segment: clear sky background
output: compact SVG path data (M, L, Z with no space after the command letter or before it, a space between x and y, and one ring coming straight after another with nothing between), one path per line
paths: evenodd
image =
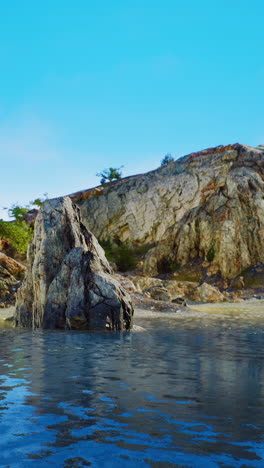
M147 171L158 167L163 156L169 152L176 157L211 146L239 142L255 146L264 142L264 37L263 28L264 0L44 0L11 0L0 2L0 142L1 177L0 182L0 208L17 202L24 204L46 192L52 197L66 194L100 184L96 173L106 168L124 165L123 176Z

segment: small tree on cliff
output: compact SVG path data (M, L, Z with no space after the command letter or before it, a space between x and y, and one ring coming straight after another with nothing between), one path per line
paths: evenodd
M6 241L21 254L25 254L27 250L28 243L32 235L32 230L26 223L23 218L28 211L28 207L24 207L17 204L10 207L12 208L7 208L9 217L14 219L11 221L5 221L0 218L0 238Z
M33 231L32 227L28 225L25 220L25 216L32 207L36 206L41 207L43 203L47 198L48 194L44 194L44 198L38 198L33 201L29 202L29 204L25 206L22 206L17 203L12 205L10 208L3 208L8 211L8 215L11 219L10 221L6 221L0 218L0 239L6 240L18 253L22 254L26 254L29 241L32 237Z
M101 177L100 183L103 185L104 183L113 181L114 180L118 180L122 178L121 168L124 167L122 166L119 168L113 168L111 167L102 171L102 172L96 174L96 176Z
M175 160L174 159L170 153L167 153L161 161L161 166L163 166L167 165L171 162Z

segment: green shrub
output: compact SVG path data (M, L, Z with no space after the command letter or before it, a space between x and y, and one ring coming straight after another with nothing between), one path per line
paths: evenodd
M158 272L161 273L172 273L177 271L181 268L181 264L180 264L174 260L172 260L168 258L162 258L162 259L158 261L157 266Z
M33 233L33 229L27 225L27 224L24 220L24 215L34 206L41 207L47 197L47 194L43 194L45 198L38 198L33 201L29 202L28 206L21 206L17 204L12 205L10 208L3 208L7 211L10 218L13 218L13 220L8 222L0 219L0 238L7 240L14 249L19 253L24 255L27 251L28 244L31 238Z
M113 254L113 248L112 244L110 240L100 240L100 244L101 246L104 250L106 258L111 262L112 260L114 263Z
M138 260L138 256L135 248L131 247L127 241L123 243L116 239L115 241L108 240L104 240L100 241L100 243L104 250L107 258L110 262L114 262L116 264L119 271L126 271L135 269Z
M121 169L123 166L119 167L121 168L113 168L111 167L102 171L102 172L96 174L97 177L101 177L100 183L103 185L104 183L108 182L112 182L113 180L117 180L121 179L122 175Z
M24 254L27 252L28 243L32 236L33 230L25 222L21 220L22 221L7 222L1 219L0 220L0 238L2 238L9 241L10 243L19 253Z
M114 252L115 260L115 262L119 270L122 271L126 271L135 269L137 262L132 248L130 248L128 244L124 244L117 247L116 248Z
M214 260L215 254L215 249L213 245L211 245L208 251L207 250L206 258L208 262L212 262Z
M170 162L174 161L174 159L170 153L167 153L163 158L161 161L161 166L165 166L169 164Z
M19 205L12 205L12 207L7 209L8 213L8 215L10 218L14 218L16 223L18 224L21 222L23 222L23 218L25 214L29 211L29 207L23 207Z

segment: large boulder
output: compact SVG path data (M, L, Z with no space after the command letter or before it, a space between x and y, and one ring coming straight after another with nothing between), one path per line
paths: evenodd
M227 300L225 296L220 292L218 288L204 282L194 291L190 298L192 300L196 302L204 302L209 303L222 302Z
M30 244L28 252L28 271L25 279L17 294L16 313L16 325L21 327L44 328L58 328L104 330L128 330L132 325L133 308L129 296L116 280L112 276L112 271L102 249L93 234L87 230L81 222L79 210L68 197L45 201L35 221L34 236Z

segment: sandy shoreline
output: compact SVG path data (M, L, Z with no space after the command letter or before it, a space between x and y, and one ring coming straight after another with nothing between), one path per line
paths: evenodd
M11 306L7 308L0 308L0 320L7 320L13 317L15 313L15 306Z
M163 303L161 308L155 307L151 304L135 304L135 316L137 317L145 314L154 316L162 314L163 315L174 313L178 317L193 317L205 314L214 315L237 314L242 316L254 311L256 313L264 317L264 300L253 300L251 301L233 303L207 303L193 304L186 308L184 307L170 307L167 303ZM15 315L15 306L11 306L7 308L0 308L0 321L8 321Z

